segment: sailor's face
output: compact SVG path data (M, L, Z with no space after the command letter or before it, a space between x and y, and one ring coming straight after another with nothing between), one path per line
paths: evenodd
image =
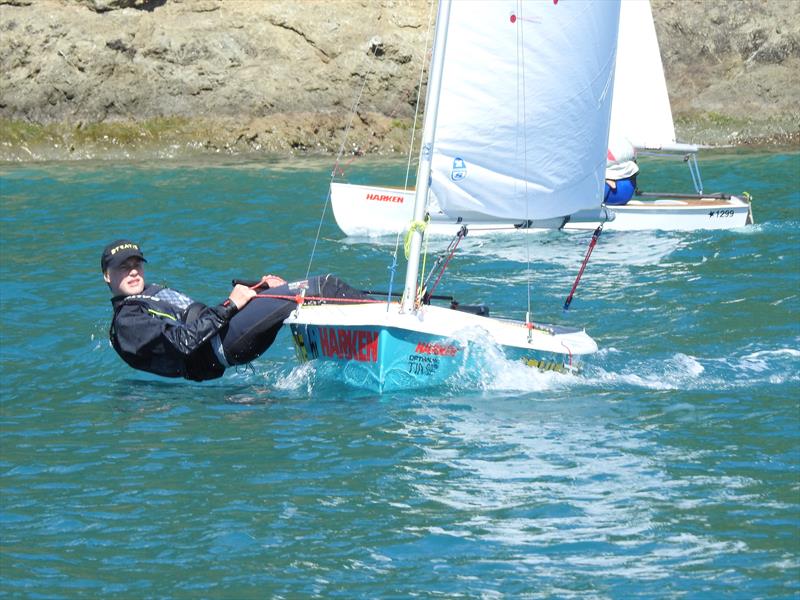
M131 257L117 267L109 268L104 275L104 279L109 285L114 296L122 295L126 296L142 293L145 287L144 270L143 262L139 258Z

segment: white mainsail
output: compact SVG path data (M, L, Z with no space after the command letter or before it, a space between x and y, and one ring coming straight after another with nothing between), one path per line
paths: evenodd
M642 149L673 149L679 151L696 150L695 146L677 144L673 118L654 21L649 0L622 0L619 17L619 30L611 121L611 138L626 138L634 147Z
M571 214L579 210L599 207L602 199L619 11L618 2L573 2L494 0L490 2L454 2L451 8L441 95L438 105L425 110L438 110L431 187L442 209L448 214L466 216L479 215L500 218L547 219Z

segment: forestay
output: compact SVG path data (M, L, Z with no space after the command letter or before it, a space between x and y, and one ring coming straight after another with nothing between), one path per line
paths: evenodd
M431 188L445 212L452 215L481 215L503 218L549 219L600 206L605 168L619 10L618 2L526 2L495 0L491 2L457 2L452 4L432 166Z

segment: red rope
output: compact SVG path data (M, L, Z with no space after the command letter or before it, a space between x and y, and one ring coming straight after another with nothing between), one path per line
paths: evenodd
M335 177L339 176L344 178L345 174L344 169L340 165L338 161L334 166L332 176ZM353 155L351 159L343 167L349 167L358 155Z
M573 363L573 356L571 350L567 345L562 342L561 341L561 345L567 350L569 359L569 366L571 367Z
M292 295L264 294L256 294L253 298L269 298L289 300L295 301L298 305L302 305L306 301L310 300L315 301L336 303L335 302L354 304L384 303L384 300L363 299L341 298L322 297L304 296L300 294ZM260 281L249 287L249 289L257 289L263 285L263 281ZM222 305L227 306L232 302L228 298Z
M428 296L432 295L442 277L460 242L466 234L466 228L462 227L456 235L455 242L451 241L452 249L442 266L438 276L436 280L427 293Z
M585 269L594 248L603 229L603 224L602 222L594 232L585 257L575 281L569 294L564 304L564 311L568 310L583 273Z
M433 294L433 292L436 288L444 273L449 263L452 258L457 247L458 243L456 244L445 261L436 280L430 290L429 294Z
M335 302L354 304L385 303L385 300L371 299L336 298L328 297L300 296L302 295L255 294L254 298L272 298L277 299L292 300L299 304L310 300L315 301L336 303Z
M262 279L262 280L249 287L249 289L254 289L254 290L260 287L264 284L264 279ZM231 302L231 301L232 300L228 299L224 301L222 305L224 306L228 306Z

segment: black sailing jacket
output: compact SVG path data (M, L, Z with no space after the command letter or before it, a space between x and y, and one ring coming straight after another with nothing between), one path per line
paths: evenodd
M213 351L210 340L226 326L238 308L233 304L210 307L195 302L185 307L186 302L176 301L176 296L191 303L190 299L175 291L156 285L148 285L141 294L111 298L114 314L109 333L112 345L123 360L133 368L168 377L179 377L199 381L221 377L225 369Z

